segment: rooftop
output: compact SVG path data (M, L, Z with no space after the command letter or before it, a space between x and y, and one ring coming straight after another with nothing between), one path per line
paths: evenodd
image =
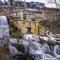
M55 3L46 3L34 2L29 2L17 1L13 1L15 2L10 2L11 8L12 6L25 8L31 11L33 10L34 11L40 10L45 8L49 8L54 9L52 8L56 9L60 9L60 5ZM4 4L1 0L0 2L0 8L7 7L8 8L9 3L4 1Z

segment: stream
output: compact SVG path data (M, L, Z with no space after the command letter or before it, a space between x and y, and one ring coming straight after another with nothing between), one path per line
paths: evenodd
M43 44L38 43L35 39L36 38L32 39L30 38L32 37L28 37L27 39L23 39L21 43L24 47L25 48L25 52L32 56L33 59L36 60L60 60L60 45L56 45L52 46L51 44L50 47L47 43ZM0 37L6 38L9 37L9 27L8 22L6 16L0 16ZM12 45L10 41L9 46L10 53L13 57L14 56L22 54L23 55L20 51L16 50L18 49ZM48 36L50 40L50 37L52 41L54 38L53 37L51 38L51 36L48 35ZM0 45L1 47L1 43ZM28 39L28 38L29 38L30 39ZM34 40L35 40L35 41L34 42ZM19 58L19 60L20 60L20 59Z

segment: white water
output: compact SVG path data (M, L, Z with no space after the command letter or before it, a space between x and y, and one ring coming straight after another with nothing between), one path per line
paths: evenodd
M48 54L50 52L50 48L46 42L45 45L44 43L42 49L45 54Z
M23 44L26 49L26 53L27 52L32 55L32 57L36 60L60 60L59 57L60 59L60 45L53 46L49 46L47 43L43 44L39 44L37 41L33 41L30 39L25 40L23 41L22 39L22 46ZM13 56L18 54L19 52L16 48L11 45L9 45L10 51L10 52ZM53 55L49 54L51 53L55 54ZM54 55L55 55L55 56L54 57Z
M8 21L6 16L0 16L0 37L6 38L9 37L9 28Z
M56 45L55 47L54 45L54 53L56 57L60 57L60 45Z
M9 47L10 53L12 56L19 55L19 51L15 48L17 47L15 47L10 44L9 43Z
M59 60L60 57L60 46L59 45L53 46L51 47L51 49L50 48L48 44L40 44L38 42L35 41L35 42L31 41L31 40L29 41L29 40L26 40L26 42L25 41L22 41L22 44L25 46L26 49L26 52L27 52L32 55L33 58L36 60ZM15 47L10 44L9 47L10 48L10 53L11 55L15 56L15 55L18 55L19 54L19 51ZM53 52L55 56L55 57L49 53L52 53ZM55 48L53 49L53 48ZM52 50L51 49L52 49ZM54 51L54 52L53 51Z
M3 40L5 38L8 38L9 36L9 28L8 21L6 16L0 16L0 38L2 38L4 38L2 40L0 39L0 47L4 47L2 46L7 43L7 40Z
M36 60L60 60L60 59L57 58L60 58L60 45L53 46L49 47L49 45L46 43L46 44L39 44L37 41L32 41L31 39L27 39L26 41L24 40L24 41L22 41L22 45L24 45L26 49L26 52L27 52L32 55L33 58ZM19 51L13 46L11 44L9 44L10 54L14 56L19 54ZM55 57L49 53L52 53L53 52L54 55L55 55ZM50 49L50 48L52 48ZM54 52L53 51L54 51Z

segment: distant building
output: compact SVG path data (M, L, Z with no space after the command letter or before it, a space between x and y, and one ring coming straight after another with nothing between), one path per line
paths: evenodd
M60 9L57 8L54 8L52 7L50 8L50 7L44 7L40 9L39 10L34 8L33 10L32 8L26 8L26 9L23 9L22 10L20 9L20 12L17 13L13 15L16 15L14 17L16 16L17 19L17 15L19 17L20 16L20 19L15 20L17 21L17 25L19 30L20 29L23 34L30 32L29 33L33 33L33 34L41 34L44 29L47 28L48 29L48 26L50 31L53 31L51 30L52 28L51 28L51 24L49 23L60 20L60 13L59 12L60 12ZM42 25L42 21L44 24ZM15 22L16 23L16 22ZM57 23L58 24L58 23ZM56 24L55 24L56 25ZM57 27L57 26L56 26Z
M10 16L12 16L11 21L12 19L14 24L19 30L20 28L20 30L23 34L30 33L37 34L41 34L44 29L47 28L47 30L49 26L49 30L52 31L52 28L53 26L50 24L53 22L59 21L60 19L60 9L56 8L56 7L53 3L51 6L47 6L49 5L47 4L36 2L26 2L26 7L24 7L24 2L21 1L17 2L15 0L15 4L16 4L14 8L13 8L9 11L10 13L10 15L8 14ZM8 10L4 11L6 12ZM3 14L6 15L5 13ZM56 25L56 23L53 24L55 24ZM18 4L18 5L17 6L17 4ZM53 6L52 7L52 5L53 5ZM1 12L0 11L0 13L1 13ZM56 26L56 27L57 27L58 26ZM59 24L58 22L57 25L58 23ZM52 27L51 27L51 26L52 26Z

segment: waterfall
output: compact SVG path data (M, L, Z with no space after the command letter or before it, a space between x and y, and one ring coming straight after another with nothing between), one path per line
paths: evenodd
M54 53L56 57L60 57L60 45L56 45L55 47L54 45Z
M45 54L46 52L46 54L50 52L50 48L46 42L45 45L44 43L42 49Z
M19 51L15 48L17 47L15 47L10 44L9 43L9 47L10 53L12 56L19 55Z
M0 35L2 38L6 38L9 37L9 27L8 23L7 18L6 16L0 16Z

